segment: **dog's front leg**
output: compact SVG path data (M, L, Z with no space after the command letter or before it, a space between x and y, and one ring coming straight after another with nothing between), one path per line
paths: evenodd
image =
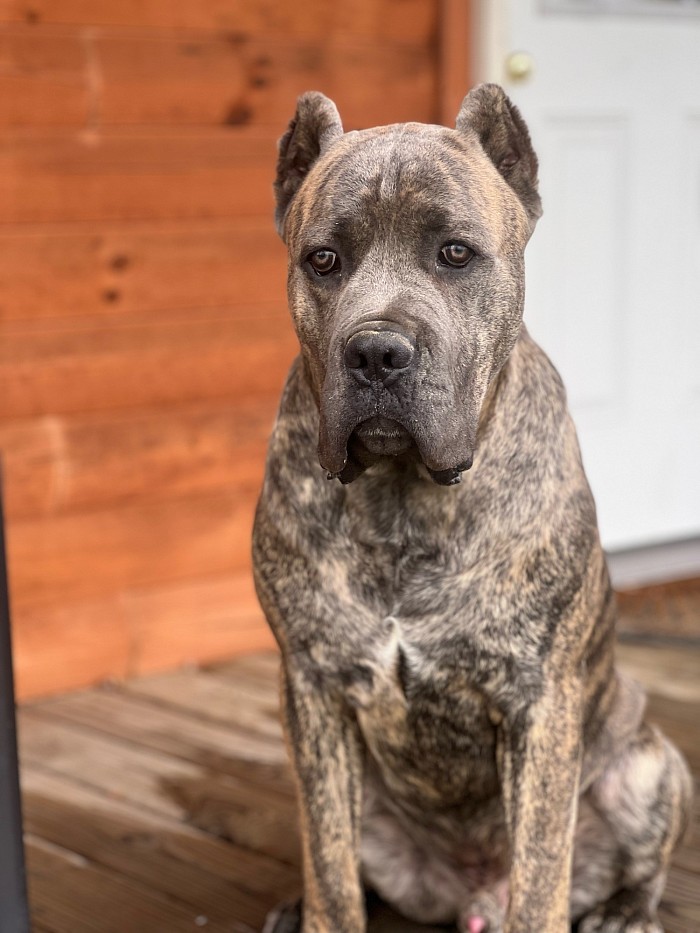
M576 680L568 679L547 683L540 698L512 721L504 720L501 726L500 752L504 801L512 853L510 877L510 900L504 933L568 933L571 868L581 762L580 695Z
M284 721L298 784L304 871L303 933L362 933L365 928L365 907L359 868L359 839L362 779L362 760L357 722L339 696L310 679L307 673L291 661L283 674L282 689Z

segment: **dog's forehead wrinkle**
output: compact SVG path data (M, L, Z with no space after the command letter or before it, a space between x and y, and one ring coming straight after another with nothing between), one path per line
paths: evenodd
M442 136L432 145L417 145L408 126L379 137L360 138L357 144L337 153L331 151L319 169L318 177L305 193L299 232L307 243L348 239L357 250L379 235L386 237L397 231L407 242L429 234L460 237L469 241L481 252L491 255L499 250L504 233L503 225L493 225L502 213L499 193L488 196L483 193L480 158L458 148L446 148Z
M401 149L405 136L409 132L405 124L395 132L392 142L384 154L383 160L378 169L379 174L378 201L393 198L401 189L405 160L401 158Z

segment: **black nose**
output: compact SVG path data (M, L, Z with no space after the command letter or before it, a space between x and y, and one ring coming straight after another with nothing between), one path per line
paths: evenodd
M368 385L373 382L379 382L385 385L391 384L409 368L414 358L415 348L408 338L396 332L386 331L364 330L351 336L346 345L344 355L346 365L355 379L363 385Z

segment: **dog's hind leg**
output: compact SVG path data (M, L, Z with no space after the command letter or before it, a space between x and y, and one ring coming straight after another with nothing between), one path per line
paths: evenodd
M577 933L662 933L656 914L673 850L688 823L691 798L691 779L685 762L675 747L655 728L644 723L625 750L589 788L581 803L575 850L572 891L572 919L578 920Z

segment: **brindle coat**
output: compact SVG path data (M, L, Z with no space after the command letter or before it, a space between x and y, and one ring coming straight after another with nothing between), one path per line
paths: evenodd
M406 124L344 134L334 104L318 93L304 95L280 149L276 187L278 226L289 248L289 302L302 350L289 375L271 442L254 535L255 573L260 600L282 650L284 719L299 790L305 879L303 933L359 933L365 929L364 883L407 916L425 922L456 921L463 931L562 933L576 920L582 933L652 933L670 855L687 822L691 784L677 749L643 719L643 694L614 670L614 605L591 497L559 375L522 326L525 247L540 212L536 160L523 120L499 87L485 84L466 96L455 128ZM381 361L347 349L359 333L364 341L389 340L389 353L404 355L389 379ZM468 246L466 266L445 263L443 247Z

